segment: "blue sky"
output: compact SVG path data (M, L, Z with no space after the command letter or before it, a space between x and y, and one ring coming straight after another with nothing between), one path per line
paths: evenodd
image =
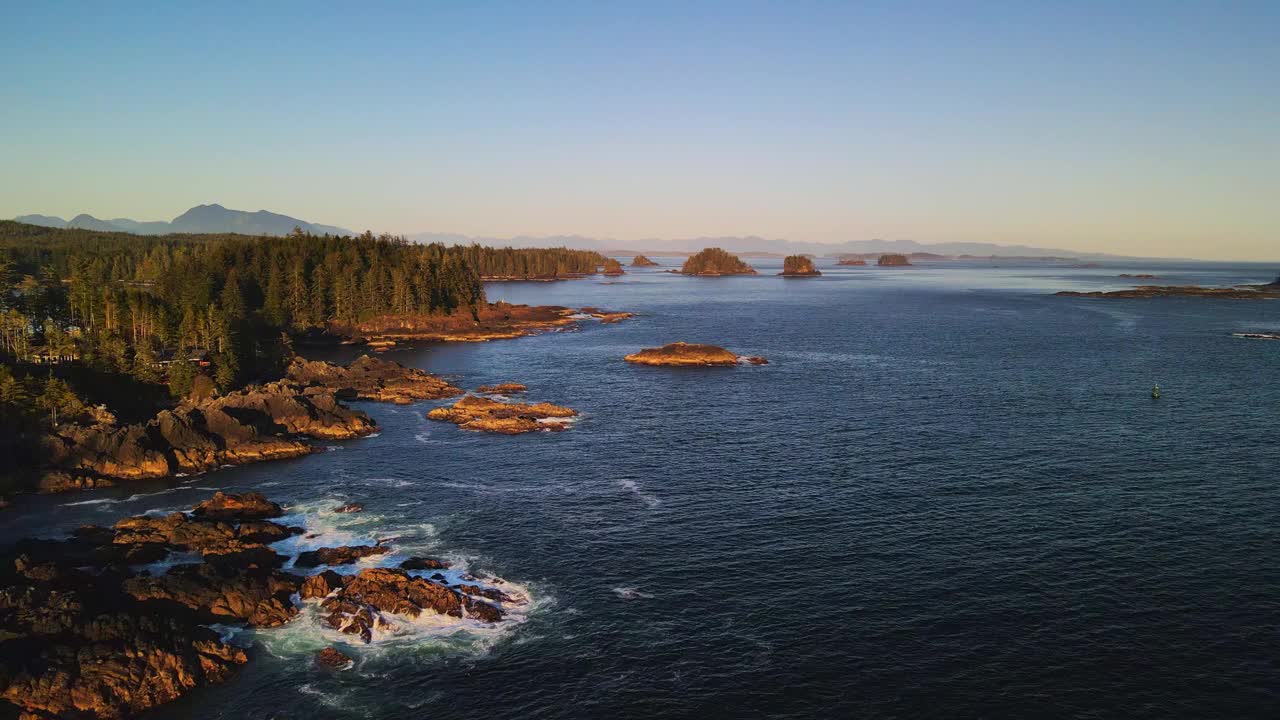
M626 238L745 234L818 241L895 238L1023 243L1091 251L1280 260L1280 3L1168 3L374 3L168 4L27 2L8 9L0 60L0 218L29 213L167 219L200 202L278 211L318 222L396 232L440 231L490 235L571 233Z

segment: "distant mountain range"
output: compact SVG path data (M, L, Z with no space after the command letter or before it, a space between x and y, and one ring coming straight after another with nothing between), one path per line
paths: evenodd
M718 247L743 256L760 256L800 254L830 256L888 253L913 254L926 253L948 257L970 256L981 257L1063 259L1122 259L1122 256L1019 245L965 242L924 243L911 240L861 240L832 243L805 242L755 236L731 236L624 240L571 235L496 237L475 236L447 233L426 232L407 235L408 240L421 243L474 244L502 247L564 247L599 251L607 255L687 255L707 247ZM83 213L69 220L43 215L26 215L15 218L18 222L51 227L123 232L145 235L172 233L239 233L249 235L286 235L296 227L314 234L353 235L352 231L339 227L318 224L265 210L251 212L229 209L217 204L195 206L171 221L139 221L127 218L101 219Z
M949 257L960 256L1042 258L1046 259L1115 258L1120 256L1031 246L962 242L923 243L911 240L863 240L834 243L805 242L749 236L700 237L677 239L658 239L621 240L570 235L542 236L520 236L507 238L481 237L442 233L418 233L407 236L414 242L439 242L445 244L478 244L494 246L529 247L563 247L596 250L608 255L632 255L638 252L654 255L684 255L709 247L718 247L740 255L779 255L802 254L828 256L885 253L928 253Z
M252 212L229 209L217 204L195 206L170 221L139 221L127 218L102 219L86 214L80 214L68 221L58 217L42 215L26 215L13 218L19 222L49 227L82 229L152 235L175 233L212 234L217 233L237 233L249 235L286 235L296 227L313 234L352 235L351 231L343 228L313 223L288 216L263 210Z

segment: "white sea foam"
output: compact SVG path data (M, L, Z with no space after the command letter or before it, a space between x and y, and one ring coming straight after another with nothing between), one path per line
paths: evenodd
M643 592L635 587L615 587L611 589L619 598L626 600L651 599L654 597L652 594Z
M642 491L637 482L629 479L623 479L618 481L620 486L628 490L650 507L656 507L662 502L658 497L652 494Z
M125 501L123 499L115 498L99 498L95 499L65 503L62 506L66 507L92 505L115 504Z

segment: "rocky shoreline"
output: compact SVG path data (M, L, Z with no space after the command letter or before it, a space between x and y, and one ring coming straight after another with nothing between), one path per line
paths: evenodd
M366 643L427 612L489 626L506 618L509 606L528 602L503 590L504 581L463 575L451 582L439 572L427 578L413 573L449 567L439 560L415 558L399 568L369 567L348 575L329 569L308 577L283 569L289 559L270 546L306 530L271 521L285 514L281 507L257 493L234 495L219 492L187 513L126 518L111 527L81 526L66 540L23 540L0 553L0 698L23 718L124 718L171 701L197 688L224 682L250 660L245 651L221 638L208 624L266 628L287 624L299 614L300 602L315 601L328 628ZM379 554L367 547L321 548L322 558L350 562L350 558ZM198 553L201 561L176 564L165 572L152 566L175 553ZM331 647L316 660L336 668L350 659Z
M199 402L184 402L174 409L161 411L150 422L121 425L109 413L99 412L93 424L66 423L53 429L42 438L45 462L36 488L42 493L111 486L123 481L157 479L209 471L222 466L299 457L316 451L311 441L352 439L373 434L378 426L367 414L343 405L339 400L367 400L400 404L459 396L464 391L431 373L365 355L346 366L295 358L287 368L285 380L254 386Z
M37 488L44 493L112 485L119 481L166 478L182 473L198 473L229 465L298 457L314 451L308 440L344 440L370 435L378 427L365 413L343 406L330 388L280 381L247 388L201 402L186 402L171 410L163 410L147 423L120 425L109 415L92 425L69 423L54 428L41 439L45 462Z

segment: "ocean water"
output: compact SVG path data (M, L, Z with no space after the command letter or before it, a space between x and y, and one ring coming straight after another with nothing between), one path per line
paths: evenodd
M255 659L235 680L160 709L153 718L489 718L676 717L877 718L1272 718L1280 716L1280 385L1280 343L1233 338L1233 331L1280 330L1280 303L1179 298L1106 301L1052 296L1061 289L1116 289L1141 281L1166 284L1266 282L1280 267L1157 262L1089 269L1026 263L953 263L898 269L824 267L821 279L777 279L780 260L753 260L760 277L701 279L640 270L613 281L491 285L490 298L636 311L634 320L509 341L400 349L387 357L456 378L465 388L504 380L527 383L529 398L570 405L583 413L568 432L507 437L473 434L423 418L435 402L403 407L360 403L383 427L375 438L332 444L328 453L109 491L19 500L4 516L3 538L60 534L82 523L189 506L217 490L262 490L322 535L316 545L394 537L398 555L429 552L515 583L530 601L499 629L429 621L365 647L321 629L310 610L287 628L237 634ZM629 366L623 354L675 340L712 343L771 360L769 366L678 370ZM314 667L312 653L334 642L357 659L354 669L335 673ZM327 509L351 499L366 505L362 514L334 515ZM1155 272L1156 282L1116 278L1120 272Z

